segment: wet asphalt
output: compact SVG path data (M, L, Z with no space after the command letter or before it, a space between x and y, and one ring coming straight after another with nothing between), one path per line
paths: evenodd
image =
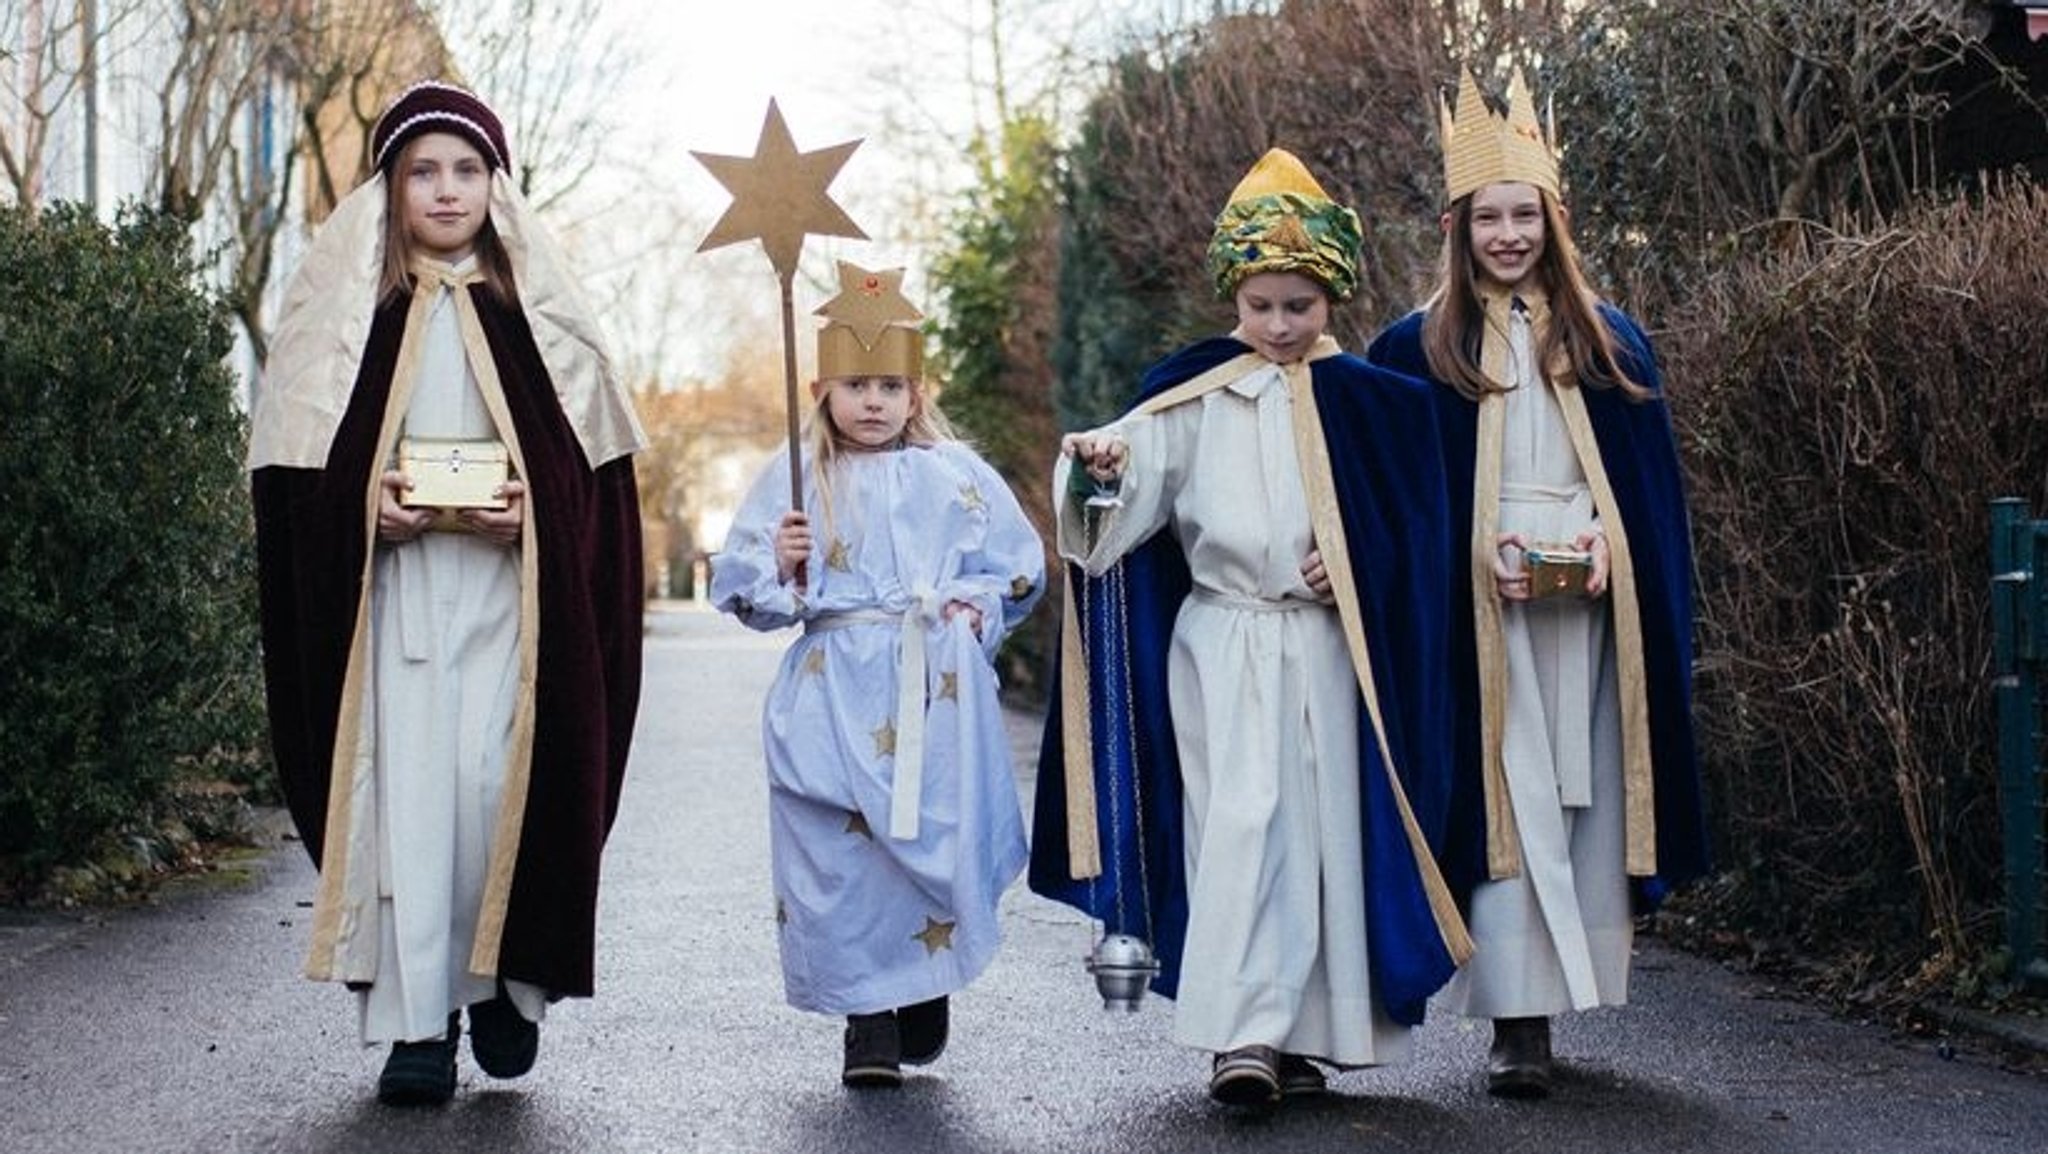
M1483 1093L1484 1029L1434 1014L1404 1066L1336 1075L1330 1094L1254 1118L1217 1109L1205 1096L1207 1058L1167 1043L1170 1004L1153 997L1137 1013L1105 1013L1081 964L1092 930L1078 915L1014 887L1005 900L1006 947L988 973L955 1001L953 1042L939 1061L890 1091L849 1091L838 1085L839 1023L789 1009L781 1000L766 852L765 794L757 732L758 705L788 635L761 637L697 608L669 606L651 616L642 716L620 818L606 856L596 998L553 1008L536 1070L516 1082L491 1081L463 1053L458 1097L446 1108L392 1110L373 1098L382 1053L359 1046L350 996L299 977L316 875L289 839L204 883L181 885L146 907L81 914L0 912L0 1152L210 1152L681 1151L907 1154L925 1151L1054 1152L1360 1151L1963 1152L2048 1152L2048 1079L2004 1068L1998 1046L1978 1035L1914 1039L1832 1017L1714 964L1648 941L1640 948L1631 1006L1561 1020L1559 1092L1543 1103L1507 1103ZM1015 718L1019 753L1034 749L1035 720Z

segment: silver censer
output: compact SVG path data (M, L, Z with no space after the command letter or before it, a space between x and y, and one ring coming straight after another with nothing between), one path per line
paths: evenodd
M1087 960L1087 968L1093 975L1106 1010L1121 1009L1127 1012L1138 1012L1150 980L1159 972L1160 965L1148 943L1131 935L1109 934L1098 943Z

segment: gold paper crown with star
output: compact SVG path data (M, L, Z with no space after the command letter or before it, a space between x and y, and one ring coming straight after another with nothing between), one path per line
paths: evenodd
M1521 70L1517 69L1510 82L1506 115L1496 114L1484 101L1470 67L1462 69L1455 114L1449 104L1440 102L1441 138L1444 158L1447 201L1454 202L1483 186L1496 183L1526 183L1548 192L1554 200L1561 198L1554 118L1547 131L1538 121L1532 99Z
M923 337L917 323L923 316L900 292L905 269L869 270L845 261L837 262L841 291L814 312L828 319L817 335L817 377L822 380L843 377L894 376L916 381L922 378Z

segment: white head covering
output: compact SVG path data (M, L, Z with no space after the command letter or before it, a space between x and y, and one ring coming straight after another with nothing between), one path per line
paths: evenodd
M276 465L321 469L350 397L366 347L382 274L387 185L380 173L343 199L323 226L289 284L265 368L253 392L248 469ZM510 259L522 307L563 410L592 468L645 447L647 442L628 393L620 381L599 324L557 246L501 170L492 175L490 217Z

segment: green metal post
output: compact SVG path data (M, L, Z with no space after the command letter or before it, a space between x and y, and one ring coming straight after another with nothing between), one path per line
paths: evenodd
M2042 592L2035 578L2040 535L2023 499L2001 498L1991 501L1991 605L1994 629L1994 689L1998 715L2001 810L2005 856L2007 932L2016 979L2048 981L2048 954L2042 944L2043 854L2041 794L2038 760L2037 659L2043 654L2037 630L2042 623L2038 605Z

